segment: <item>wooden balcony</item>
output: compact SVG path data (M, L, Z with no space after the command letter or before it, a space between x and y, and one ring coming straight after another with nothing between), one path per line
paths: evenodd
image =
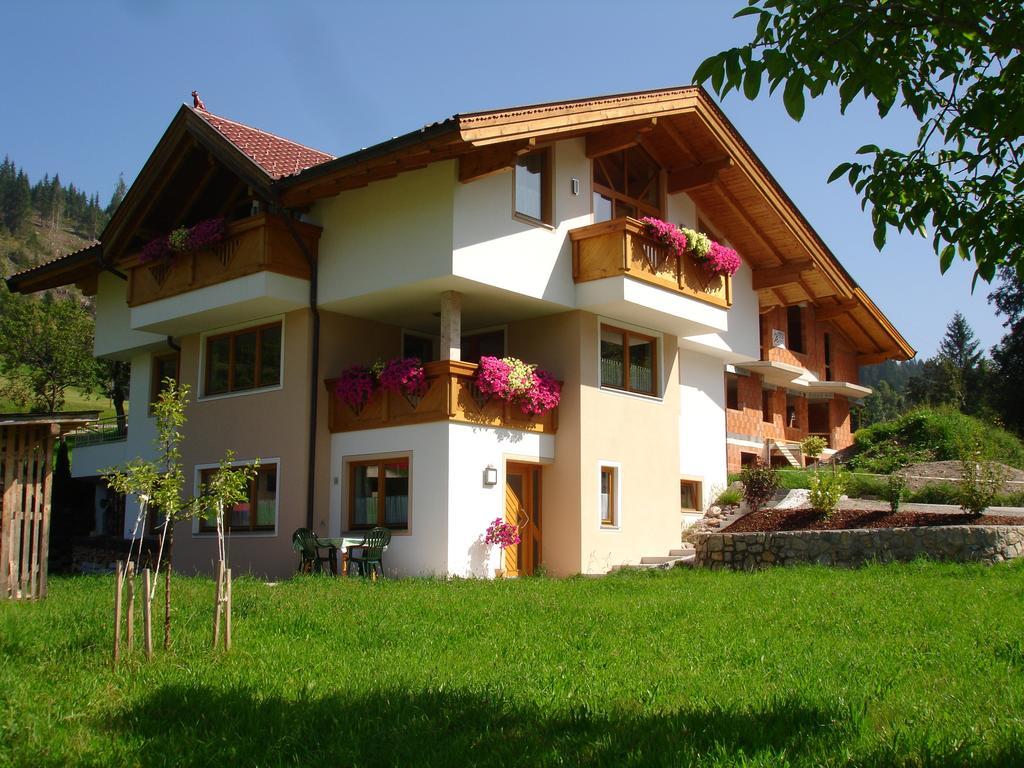
M210 248L193 252L177 253L171 261L164 263L145 263L136 255L124 265L128 270L127 304L133 307L263 271L267 271L308 280L310 273L307 258L295 242L284 220L278 216L264 213L227 223L225 240ZM315 259L321 228L305 223L293 223Z
M710 274L705 267L688 255L678 258L663 245L645 236L642 222L632 218L622 218L573 229L569 232L572 243L574 282L579 283L619 276L626 276L670 290L694 299L724 308L732 306L731 278Z
M491 427L552 434L557 430L557 408L545 414L532 417L522 413L518 406L496 398L485 398L475 386L474 377L478 365L459 361L441 361L424 364L427 386L425 394L417 400L383 389L376 391L358 413L334 394L336 379L325 380L325 384L330 394L328 420L329 428L332 433L390 427L441 421L449 421Z

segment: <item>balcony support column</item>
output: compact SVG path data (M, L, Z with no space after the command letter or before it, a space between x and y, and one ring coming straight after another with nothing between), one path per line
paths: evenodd
M460 293L456 291L445 291L441 295L440 359L445 360L461 360L461 314L462 298Z

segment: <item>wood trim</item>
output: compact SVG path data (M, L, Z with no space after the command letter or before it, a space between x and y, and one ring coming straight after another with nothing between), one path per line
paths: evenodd
M814 270L814 263L808 259L784 264L778 267L754 270L752 276L752 288L756 291L783 286L788 284L797 283L802 272Z
M273 531L277 529L280 511L280 494L278 489L275 500L275 522L271 525L257 525L259 477L269 472L272 467L275 478L275 489L280 480L279 463L275 461L262 464L256 469L256 476L249 482L249 497L248 501L250 508L249 527L234 526L230 525L230 511L225 511L225 518L224 529L233 533L258 532ZM198 532L203 533L216 533L216 526L209 523L201 516L198 520ZM219 470L215 467L199 469L201 485L205 480Z
M833 320L847 314L858 307L857 301L849 300L833 304L815 307L815 312L816 320L822 321Z
M733 161L731 157L725 156L712 159L683 168L675 169L668 174L667 185L668 194L674 194L716 182L721 171L733 166Z
M558 409L533 417L523 414L517 406L495 398L481 398L474 388L474 376L479 365L453 360L444 360L424 364L427 386L425 393L418 401L414 402L400 394L381 389L376 391L357 413L334 394L336 379L327 379L324 383L328 393L328 426L332 433L445 421L547 434L556 434L558 425Z
M554 155L552 147L548 146L529 152L519 154L515 159L513 170L515 174L519 161L535 156L544 157L544 164L540 175L541 191L541 218L538 219L517 209L516 192L517 186L515 176L513 174L513 215L531 222L536 222L550 226L553 222L553 197Z
M604 477L609 476L609 488L608 492L610 513L609 519L605 519L602 508L600 523L603 528L615 528L619 526L619 514L617 494L618 492L618 467L609 465L600 464L601 486L603 486Z

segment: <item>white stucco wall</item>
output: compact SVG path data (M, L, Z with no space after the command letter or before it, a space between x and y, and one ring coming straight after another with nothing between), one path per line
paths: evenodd
M119 359L127 359L137 350L156 344L163 344L166 339L163 335L141 331L133 330L130 319L130 309L127 304L127 282L112 274L104 272L99 275L95 303L95 330L94 355L98 357L110 356Z
M436 423L334 434L331 441L331 486L329 530L332 537L340 534L347 524L348 474L346 462L378 456L402 454L410 456L410 531L394 533L384 560L387 572L402 576L450 575L457 576L486 576L498 567L498 554L492 551L488 562L486 550L479 541L490 521L503 514L505 459L537 461L553 459L554 437L483 427L440 422ZM492 487L483 486L483 469L490 464L499 470L499 483Z
M306 220L324 228L319 245L319 301L324 304L386 290L452 274L452 232L454 187L457 183L457 166L454 160L434 163L423 169L404 173L395 178L377 182L363 188L348 191L316 203Z
M571 267L571 244L568 237L568 230L592 223L590 180L590 162L585 155L585 143L581 138L557 143L552 149L553 163L552 194L554 228L533 224L513 216L514 170L505 171L455 187L453 274L568 307L576 306ZM572 195L571 181L575 177L579 182L579 194Z
M680 475L702 479L705 510L711 498L712 490L716 485L724 488L726 481L726 423L723 361L715 357L680 349L679 377L680 399L679 431L680 447Z

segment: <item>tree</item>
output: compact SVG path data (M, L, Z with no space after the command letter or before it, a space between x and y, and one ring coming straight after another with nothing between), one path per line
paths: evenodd
M989 295L989 302L995 304L999 314L1005 317L1004 326L1007 330L1001 340L992 350L993 374L992 398L995 409L1005 426L1024 437L1024 400L1021 396L1021 383L1024 379L1024 282L1014 271L1003 267L999 272L1000 289Z
M184 496L185 477L180 453L189 389L188 385L179 385L172 379L164 379L165 386L153 407L157 429L157 461L135 460L123 467L104 470L103 476L111 488L124 495L133 494L145 498L149 507L162 517L162 536L166 541L164 641L164 650L169 650L171 643L171 579L173 567L174 528L177 522L199 516L221 515L226 507L247 500L249 486L255 475L256 465L233 469L233 453L228 451L212 479L201 487L199 495L188 498Z
M123 174L119 174L118 180L110 201L105 211L108 217L113 215L119 205L127 193L127 188Z
M861 0L845 2L807 2L803 0L750 0L735 16L757 16L757 28L751 43L710 56L698 68L693 79L710 83L719 96L740 89L748 99L755 99L766 76L771 93L783 86L783 104L796 121L803 115L806 95L816 99L830 87L837 87L842 113L859 94L874 102L881 117L897 105L908 109L920 124L916 145L910 152L868 144L858 150L869 162L844 162L835 168L829 182L844 176L871 209L876 247L883 248L888 228L930 234L943 273L957 256L975 263L975 279L991 281L1000 265L1010 265L1024 278L1024 172L1022 168L1024 115L1024 4L999 0Z
M940 344L937 357L944 370L945 377L948 383L950 396L953 402L963 413L977 413L979 402L983 394L981 380L983 373L981 366L983 354L979 349L979 342L963 315L957 311L948 324L943 339Z
M103 394L110 399L114 407L119 434L125 434L127 428L125 406L129 391L131 368L130 362L117 360L99 359L96 363L96 385Z
M84 308L74 300L57 300L29 298L9 294L5 297L0 322L0 371L6 379L4 390L11 399L35 410L53 414L63 406L67 388L74 386L89 388L96 381L95 361L92 356L93 342L93 321Z

